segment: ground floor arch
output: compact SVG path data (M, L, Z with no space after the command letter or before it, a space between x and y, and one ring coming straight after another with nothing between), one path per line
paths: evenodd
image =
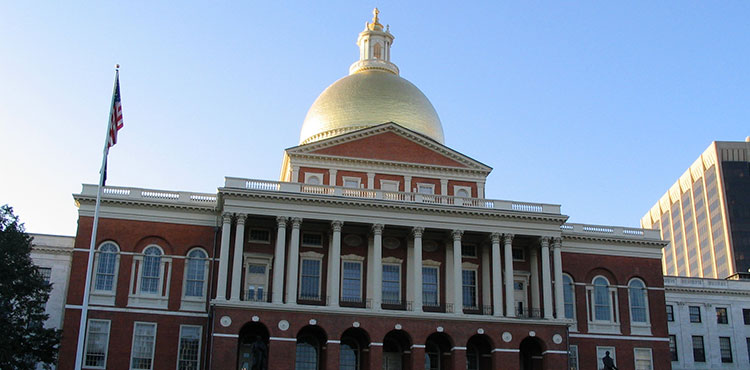
M542 341L535 337L527 337L521 341L519 351L520 370L544 370L543 357L544 346Z
M257 322L252 322L244 325L240 331L238 338L238 370L268 370L269 346L269 332L267 328L264 324Z

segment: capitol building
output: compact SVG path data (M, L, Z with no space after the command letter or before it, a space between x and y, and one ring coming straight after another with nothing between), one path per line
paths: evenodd
M227 177L215 192L188 192L107 185L103 194L90 292L84 289L97 186L85 184L75 198L79 214L63 327L78 328L84 293L89 295L91 304L85 336L84 369L241 369L391 369L600 369L607 351L620 369L670 369L670 357L661 256L664 243L658 230L568 223L559 205L491 198L484 190L493 157L481 162L445 145L443 125L435 108L416 86L402 77L392 55L394 36L376 12L358 36L359 58L349 68L349 74L327 87L310 107L297 138L289 138L291 147L284 151L279 180ZM77 331L65 330L58 369L72 369L75 360Z

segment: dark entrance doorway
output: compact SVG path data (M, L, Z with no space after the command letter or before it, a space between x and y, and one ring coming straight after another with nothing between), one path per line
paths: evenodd
M267 328L263 324L256 322L245 324L240 331L238 345L238 370L268 370L269 333Z
M543 370L543 349L542 342L538 339L534 337L527 337L520 343L520 370Z

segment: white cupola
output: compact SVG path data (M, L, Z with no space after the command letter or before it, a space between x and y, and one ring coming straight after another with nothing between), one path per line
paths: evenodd
M383 70L399 75L399 68L394 64L390 62L390 50L394 37L389 31L389 26L383 27L378 18L379 11L376 7L373 11L373 16L372 23L367 22L364 30L359 35L357 43L360 49L360 59L351 65L349 71L350 75L361 71L373 69Z

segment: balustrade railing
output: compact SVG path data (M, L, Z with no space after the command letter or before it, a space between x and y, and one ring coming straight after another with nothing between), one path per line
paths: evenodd
M590 225L584 224L566 223L560 226L560 229L564 232L569 232L593 235L604 235L612 237L618 237L642 239L661 239L659 230L621 227L617 226Z

